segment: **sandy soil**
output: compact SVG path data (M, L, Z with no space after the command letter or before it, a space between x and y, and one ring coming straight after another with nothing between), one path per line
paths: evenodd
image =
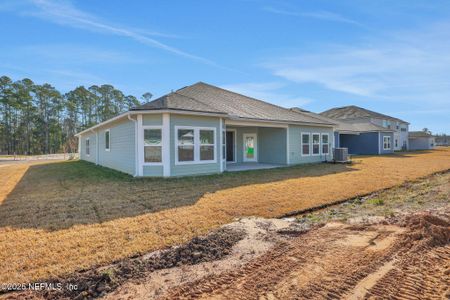
M246 237L234 246L232 254L225 259L198 265L159 271L149 275L141 280L126 283L104 299L321 299L370 299L385 298L389 295L397 299L444 299L450 297L450 245L449 209L445 212L421 213L408 216L401 220L387 220L374 224L347 224L334 222L305 233L295 224L283 220L245 219L228 226L247 231Z

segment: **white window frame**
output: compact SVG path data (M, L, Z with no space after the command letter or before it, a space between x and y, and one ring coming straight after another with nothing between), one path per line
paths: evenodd
M383 150L390 150L392 149L392 145L391 143L392 141L390 136L383 136ZM385 146L385 139L387 139L390 141L387 143L389 146L387 149Z
M307 133L303 132L301 134L301 156L311 156L312 151L311 142L312 144L311 137L311 133ZM303 151L303 146L307 144L305 143L303 143L303 136L309 136L308 141L309 148L308 154L304 154Z
M164 159L163 142L163 127L161 126L154 126L144 125L142 126L141 137L143 142L142 143L143 163L144 166L162 166L163 164ZM144 135L145 129L157 129L161 130L161 162L145 162L145 133Z
M105 130L104 134L105 140L105 151L110 151L111 147L111 134L110 129L106 129L108 130ZM110 134L109 135L109 140L108 149L106 146L106 133Z
M217 127L207 127L185 126L175 126L174 141L175 141L174 145L175 149L175 165L183 165L202 164L206 164L217 163L218 155L217 146L218 148L217 137ZM179 161L178 152L178 130L194 130L194 161ZM200 160L200 130L206 130L213 131L214 147L214 160Z
M320 151L322 155L329 155L330 153L330 137L329 133L322 133L320 137ZM323 153L323 138L321 137L326 136L328 137L328 144L327 142L328 147L328 151L327 153Z
M90 142L90 138L86 138L85 141L85 151L86 156L90 156L90 151L91 150L90 147L91 149L90 145L91 147ZM89 150L89 151L86 151L88 148ZM89 147L86 146L89 144Z
M310 143L311 141L311 146L310 150L311 156L320 156L321 154L321 134L319 133L311 133L311 138ZM315 154L314 153L314 145L318 145L316 144L314 144L314 139L313 137L314 135L318 135L319 137L319 144L318 142L319 148L319 152Z

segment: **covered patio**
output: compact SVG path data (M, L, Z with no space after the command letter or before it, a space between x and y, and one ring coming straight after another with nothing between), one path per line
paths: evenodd
M267 169L282 167L288 165L287 156L287 125L258 122L239 122L227 120L224 130L225 134L225 152L226 164L224 170L231 172L250 170Z
M268 163L248 162L244 162L240 163L227 163L226 170L228 172L235 172L253 170L268 169L284 167L288 166L285 164L276 164Z

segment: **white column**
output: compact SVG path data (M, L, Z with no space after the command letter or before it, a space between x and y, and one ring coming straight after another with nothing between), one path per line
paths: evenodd
M287 163L289 166L290 162L290 145L289 128L289 124L288 127L286 129L286 147Z
M137 116L137 142L138 148L137 146L138 152L137 150L138 155L137 160L138 158L138 176L143 176L144 153L143 133L143 128L142 115L140 114L138 115Z
M81 159L81 154L82 148L81 150L82 145L81 141L82 137L80 134L78 137L78 153L80 161Z
M381 135L379 131L378 134L378 143L379 145L378 150L378 154L381 154L381 146L383 142L381 139Z
M166 177L170 177L171 175L171 159L170 126L170 114L165 112L162 116L162 152L163 172L163 176Z
M219 135L219 156L220 156L218 161L220 162L220 172L222 173L224 170L223 151L223 131L224 129L223 118L220 118Z
M99 145L98 130L96 132L96 155L95 162L97 166L99 164L98 160L99 162Z

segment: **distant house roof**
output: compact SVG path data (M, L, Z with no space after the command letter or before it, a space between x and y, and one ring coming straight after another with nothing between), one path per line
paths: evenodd
M352 105L353 106L348 106L330 109L319 114L325 116L329 118L341 120L351 120L358 119L373 118L377 118L395 121L403 123L410 124L409 123L400 119L383 114L369 110L367 109Z
M389 129L379 126L369 122L365 122L361 121L357 122L346 122L342 120L336 120L320 114L316 114L306 110L296 107L290 109L299 113L310 114L320 118L325 121L336 124L335 127L336 131L343 133L347 132L350 133L371 132L376 131L384 131L382 132L390 131L394 131Z
M433 135L427 132L423 131L410 131L408 135L409 138L420 138L422 137L429 138L433 137Z
M288 109L253 98L201 82L185 87L161 97L155 100L132 109L133 110L184 110L188 111L224 114L231 118L287 122L296 123L309 123L321 125L333 126L335 123L327 121L315 114L305 114L297 113Z

